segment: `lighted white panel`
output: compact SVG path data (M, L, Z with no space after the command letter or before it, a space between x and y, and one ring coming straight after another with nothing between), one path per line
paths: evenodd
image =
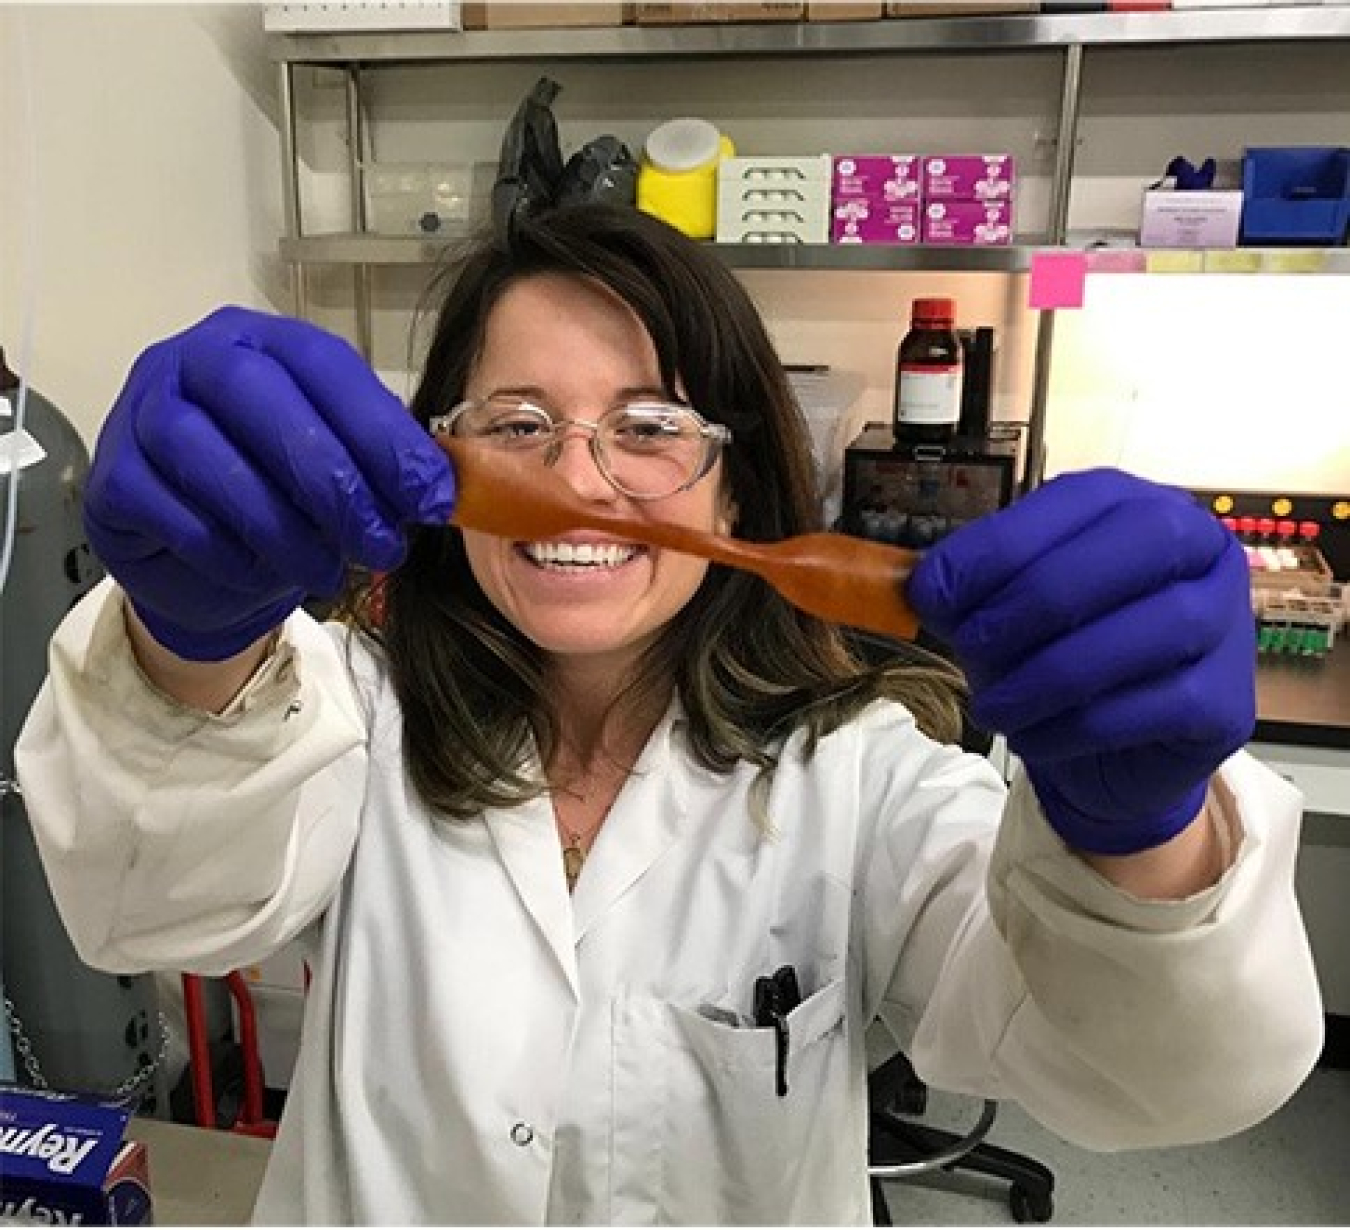
M1269 489L1337 493L1350 488L1350 380L1346 379L1347 341L1350 336L1350 278L1328 276L1156 275L1090 275L1083 310L1057 314L1047 439L1050 473L1103 464L1115 465L1156 479L1199 488Z

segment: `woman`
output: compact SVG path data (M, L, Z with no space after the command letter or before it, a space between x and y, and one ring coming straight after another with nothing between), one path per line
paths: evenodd
M1287 1098L1315 1060L1321 1023L1316 987L1292 892L1298 797L1238 749L1252 727L1252 635L1242 554L1212 519L1179 494L1110 472L1063 478L931 550L910 581L910 600L963 660L980 722L1006 731L1028 768L1009 796L987 763L954 747L955 694L943 673L863 671L834 629L799 613L751 576L585 532L524 544L446 527L455 485L429 425L550 464L587 502L763 540L815 528L807 438L769 341L739 284L695 244L637 212L585 205L540 216L469 260L446 297L410 418L347 346L307 325L232 309L144 354L101 433L86 501L90 540L114 578L74 611L54 640L51 675L21 741L23 785L54 891L83 958L104 969L232 969L302 934L313 948L301 1055L256 1215L265 1222L868 1222L864 1030L883 1016L923 1077L944 1088L1019 1100L1056 1131L1100 1149L1199 1140L1243 1129ZM389 571L381 620L322 628L296 609L306 594L333 592L349 564Z

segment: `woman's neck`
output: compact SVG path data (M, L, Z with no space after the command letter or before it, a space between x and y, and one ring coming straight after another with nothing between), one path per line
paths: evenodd
M596 774L607 776L617 768L629 770L669 705L670 688L623 694L629 677L616 671L612 663L572 661L561 665L551 674L550 683L558 740L548 772L556 787L572 780L584 780Z

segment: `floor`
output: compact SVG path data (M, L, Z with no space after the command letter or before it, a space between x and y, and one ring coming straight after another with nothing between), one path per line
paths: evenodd
M1131 1225L1350 1225L1350 1069L1318 1068L1289 1103L1265 1122L1238 1137L1204 1146L1108 1155L1092 1154L1066 1144L1013 1107L1001 1107L988 1139L1002 1147L1030 1154L1055 1172L1054 1224L1088 1226ZM1012 1224L1007 1183L940 1172L885 1186L895 1225L975 1225ZM932 1095L928 1117L952 1127L969 1127L979 1109L974 1103Z

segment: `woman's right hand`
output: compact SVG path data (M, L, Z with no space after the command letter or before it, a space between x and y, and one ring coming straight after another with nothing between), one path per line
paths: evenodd
M454 480L446 456L348 343L306 322L227 307L184 332L151 347L139 358L100 433L86 490L85 525L92 548L127 595L140 619L157 641L183 659L218 662L239 653L281 623L308 595L330 596L339 590L349 563L385 571L400 564L407 547L402 527L411 522L443 523L454 508Z

